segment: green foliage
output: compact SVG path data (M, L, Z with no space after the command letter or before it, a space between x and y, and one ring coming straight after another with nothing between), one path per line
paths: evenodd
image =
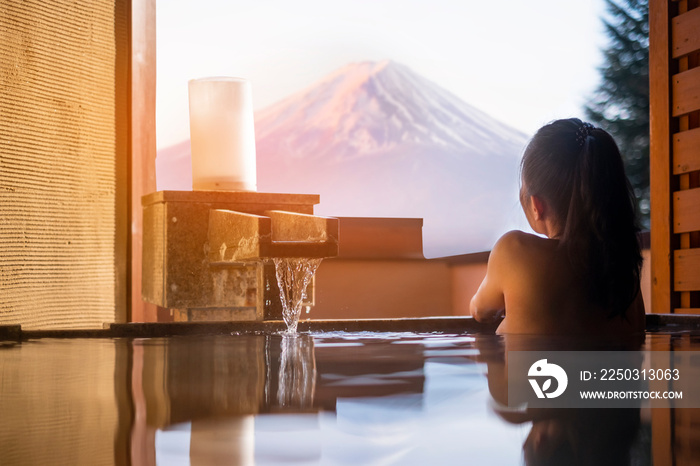
M648 228L649 224L649 70L648 49L649 43L648 0L605 0L608 14L603 22L609 42L604 51L604 64L600 67L601 81L589 104L585 108L587 118L612 134L619 146L625 162L626 171L637 197L642 226Z

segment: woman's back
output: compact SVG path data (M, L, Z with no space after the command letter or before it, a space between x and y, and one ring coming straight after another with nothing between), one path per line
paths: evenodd
M617 316L610 318L608 311L597 306L587 293L587 289L581 282L580 275L573 269L568 259L559 247L559 241L540 237L517 231L513 231L505 235L495 247L490 260L493 264L491 278L503 293L505 317L498 329L498 333L541 334L628 334L643 331L644 311L637 301L627 312L625 318Z
M611 136L603 130L577 119L556 120L538 131L525 149L521 166L521 204L532 229L546 238L513 231L503 236L494 247L488 264L487 275L471 303L471 314L479 320L492 320L505 311L505 319L499 328L500 333L627 334L643 330L644 316L639 283L642 259L637 236L634 197L625 174L620 152Z

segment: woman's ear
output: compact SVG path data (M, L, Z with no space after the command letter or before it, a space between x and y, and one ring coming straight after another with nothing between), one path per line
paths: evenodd
M547 203L544 199L534 195L530 197L531 213L535 221L530 223L535 232L542 234L550 238L556 238L560 233L559 228Z
M547 206L545 202L540 198L538 196L532 195L530 199L531 204L535 219L535 220L540 221L544 220L547 213Z

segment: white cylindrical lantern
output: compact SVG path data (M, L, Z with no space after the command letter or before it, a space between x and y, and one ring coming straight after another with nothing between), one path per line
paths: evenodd
M193 190L256 191L256 161L254 121L251 86L249 81L240 78L224 77L214 77L189 80L189 103Z

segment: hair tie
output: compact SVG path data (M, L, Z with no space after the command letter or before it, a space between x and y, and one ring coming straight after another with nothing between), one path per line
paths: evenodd
M587 138L591 135L592 130L596 129L592 124L585 122L576 130L576 140L579 147L583 147Z

